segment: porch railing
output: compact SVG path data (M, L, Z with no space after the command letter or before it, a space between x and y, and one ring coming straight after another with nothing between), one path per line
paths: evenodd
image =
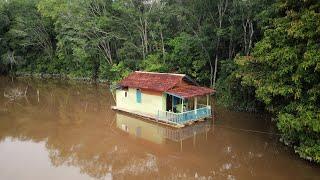
M204 118L212 116L211 115L211 106L207 106L203 107L193 110L180 113L176 113L167 111L163 111L159 110L157 116L158 119L164 121L168 121L175 124L182 124Z

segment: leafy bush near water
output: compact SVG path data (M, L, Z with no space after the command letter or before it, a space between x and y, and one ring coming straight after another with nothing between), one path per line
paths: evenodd
M217 83L216 87L216 95L215 93L217 103L222 106L238 111L251 111L249 112L257 111L263 109L263 103L259 101L255 98L255 87L243 86L241 84L241 80L236 77L236 71L238 67L237 66L234 61L227 60L222 62L221 63L221 69Z
M282 140L287 144L293 146L296 152L302 157L311 161L320 162L320 46L319 42L320 34L320 3L316 1L280 1L273 5L275 12L268 15L272 17L269 23L265 28L263 38L257 42L253 51L252 56L238 56L236 59L236 67L232 74L228 76L224 82L230 79L235 80L234 75L241 83L240 89L251 87L255 87L255 97L265 103L266 109L277 115L277 125L282 134Z

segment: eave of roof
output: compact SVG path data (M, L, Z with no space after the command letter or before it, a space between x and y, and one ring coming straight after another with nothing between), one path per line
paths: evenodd
M182 77L186 76L186 74L172 73L166 73L154 72L140 71L135 71L135 73L141 73L148 74L163 75L177 76L181 76Z
M186 98L190 98L198 96L202 96L214 93L215 91L212 89L204 87L189 85L186 85L182 86L178 86L168 90L166 92L169 94L180 97L184 99Z

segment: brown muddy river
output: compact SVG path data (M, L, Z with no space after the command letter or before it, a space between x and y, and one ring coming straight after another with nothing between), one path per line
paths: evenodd
M64 180L103 179L231 179L320 179L320 166L311 163L300 159L291 149L279 143L279 137L267 115L232 112L217 107L213 108L216 115L214 122L208 121L181 129L174 129L153 123L122 113L117 113L109 108L115 103L107 86L103 85L96 86L83 83L67 82L55 80L43 80L21 79L12 81L6 78L0 78L0 180L38 180L60 179Z

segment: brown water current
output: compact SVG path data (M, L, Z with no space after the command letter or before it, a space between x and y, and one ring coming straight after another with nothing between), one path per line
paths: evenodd
M64 180L103 179L231 179L320 179L320 166L301 159L289 148L279 142L279 136L268 115L233 112L214 106L215 119L180 129L175 129L154 123L126 114L113 111L110 106L114 105L114 99L107 86L56 80L19 79L0 78L0 180L41 180L60 179Z

